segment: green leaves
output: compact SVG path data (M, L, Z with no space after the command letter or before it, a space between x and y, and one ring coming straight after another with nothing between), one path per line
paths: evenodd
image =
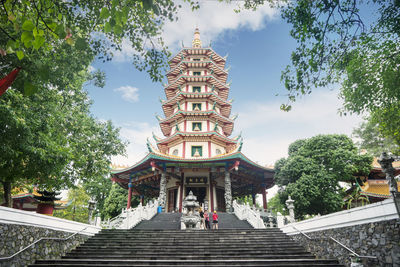
M104 20L105 19L107 19L110 15L110 13L107 7L103 7L101 10L100 14L100 18Z
M24 54L23 51L20 50L16 52L16 54L19 60L22 60L24 58Z
M35 27L35 26L32 21L28 20L25 20L23 24L22 25L22 29L26 31L32 31Z
M38 88L31 83L27 81L24 84L24 95L29 96L33 95L38 89Z

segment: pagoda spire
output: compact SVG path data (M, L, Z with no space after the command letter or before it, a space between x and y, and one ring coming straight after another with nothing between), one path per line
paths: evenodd
M192 47L197 48L201 48L202 44L201 40L200 39L200 33L198 28L196 27L194 34L194 37L192 43Z

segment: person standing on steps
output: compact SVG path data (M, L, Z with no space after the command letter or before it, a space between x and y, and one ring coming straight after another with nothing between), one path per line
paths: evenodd
M217 229L218 231L218 216L217 211L214 211L213 216L212 214L213 222L213 229Z
M209 215L207 211L207 209L204 213L205 225L205 229L208 229L206 230L210 229L210 226Z
M204 213L201 207L200 206L199 213L199 214L201 218L201 223L200 227L201 229L205 229L205 224Z

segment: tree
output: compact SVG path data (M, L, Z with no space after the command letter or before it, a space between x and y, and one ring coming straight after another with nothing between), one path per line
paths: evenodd
M383 134L392 138L400 145L400 113L400 96L399 92L400 78L399 74L400 68L400 22L397 17L400 12L400 2L396 0L391 1L373 0L366 3L363 7L361 1L345 0L332 0L316 1L301 0L297 1L287 1L285 5L281 5L282 16L292 27L290 34L299 44L291 56L292 64L288 66L281 76L289 95L289 100L294 101L298 96L311 93L313 88L324 87L333 83L341 82L342 86L340 95L344 100L343 113L370 113L378 124ZM370 12L376 12L376 19L368 23L362 19L360 9L366 9ZM283 105L283 109L289 110L291 105Z
M280 199L283 206L289 195L295 200L295 215L300 218L307 214L325 214L339 210L343 206L342 191L338 182L354 182L354 174L368 174L371 167L372 157L368 155L359 155L357 149L350 138L344 135L335 135L320 135L292 143L289 147L290 152L287 159L282 159L278 161L275 175L275 182L284 189L280 194Z
M36 184L48 190L60 189L73 186L78 180L83 182L90 181L108 174L112 156L124 153L125 145L119 138L119 130L114 128L111 122L99 122L89 114L90 102L86 93L81 90L85 76L85 72L79 80L70 81L66 90L60 91L50 87L26 98L18 91L10 89L0 98L0 146L3 150L0 154L0 180L3 185L5 202L7 206L11 206L11 188L24 184Z
M70 220L84 223L88 223L89 214L88 211L88 204L90 197L86 193L82 185L78 185L77 187L69 189L68 194L68 201L69 205L66 209L58 210L54 211L53 216Z
M388 151L398 155L400 148L400 146L396 144L392 138L388 137L384 137L380 132L378 123L373 120L373 118L369 117L356 128L353 131L353 136L358 140L356 144L360 149L364 149L369 153L376 157L379 157L383 151Z
M102 217L107 218L112 218L120 214L122 209L127 208L128 191L119 186L117 183L114 183L111 188L110 192L105 201ZM136 196L132 196L131 205L132 208L137 206L140 202L138 197Z
M279 192L277 194L268 201L268 209L269 209L276 213L280 212L282 214L287 215L287 213L286 206L280 201L280 197Z
M112 0L105 1L95 0L91 1L83 0L66 1L48 0L3 0L0 9L0 63L3 67L0 72L1 77L16 67L23 67L12 87L29 95L49 83L48 78L53 76L54 72L58 71L69 76L86 69L95 56L104 61L111 60L115 51L121 50L123 41L127 42L134 47L136 53L133 57L133 62L139 70L146 70L154 81L160 81L162 77L161 69L166 65L166 58L170 55L160 36L163 23L167 20L173 20L178 6L171 0L156 1L148 0ZM76 72L67 62L57 62L57 65L43 64L42 60L55 55L55 51L68 46L82 53L81 58L74 66L79 68ZM60 90L64 90L64 87L56 87ZM87 61L83 64L79 64L82 60Z
M281 106L282 110L289 111L292 103L300 96L310 94L315 88L326 87L333 84L341 83L340 97L345 101L341 113L370 114L378 124L381 133L386 137L391 138L400 146L400 96L399 92L400 80L400 22L399 18L400 10L400 0L374 0L366 1L344 0L305 0L289 1L263 0L257 1L245 0L244 8L253 9L266 2L272 6L280 9L282 18L288 22L292 27L290 34L297 42L297 48L291 53L291 62L282 73L281 80L288 92L288 103ZM363 16L363 12L368 12L367 16Z
M96 201L96 206L99 211L100 211L101 219L104 219L104 213L102 213L103 209L104 209L105 201L108 196L110 193L112 187L112 183L111 179L107 176L98 176L84 183L83 186L88 195Z

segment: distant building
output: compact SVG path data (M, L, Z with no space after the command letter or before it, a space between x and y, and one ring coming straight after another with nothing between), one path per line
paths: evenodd
M386 176L376 159L375 157L372 164L372 168L368 176L360 177L361 181L361 194L362 194L368 197L370 203L381 201L388 198L392 197L389 192L389 185L387 179L386 181ZM393 162L393 166L395 169L395 176L400 176L400 162ZM400 182L398 180L397 184L400 192Z
M165 117L157 116L164 138L152 135L157 146L153 146L148 140L147 144L149 152L143 159L130 167L112 171L112 180L129 190L128 209L132 194L150 197L158 197L162 206L167 212L182 211L182 201L191 190L204 208L212 211L216 210L225 211L231 208L232 198L252 195L254 200L257 193L263 194L263 207L267 209L266 190L274 185L274 170L259 165L249 159L241 153L242 143L241 135L231 138L236 116L231 116L232 101L228 100L230 85L227 81L228 72L225 68L226 58L219 55L210 47L202 47L199 30L196 29L191 47L184 48L169 60L170 69L167 73L168 85L165 85L166 100L161 100L162 107Z
M56 195L60 194L56 192L38 191L37 188L34 188L32 193L24 191L18 193L12 196L12 208L19 209L27 211L34 211L41 214L52 215L54 210L58 210L67 208L70 204L70 202L62 200Z

